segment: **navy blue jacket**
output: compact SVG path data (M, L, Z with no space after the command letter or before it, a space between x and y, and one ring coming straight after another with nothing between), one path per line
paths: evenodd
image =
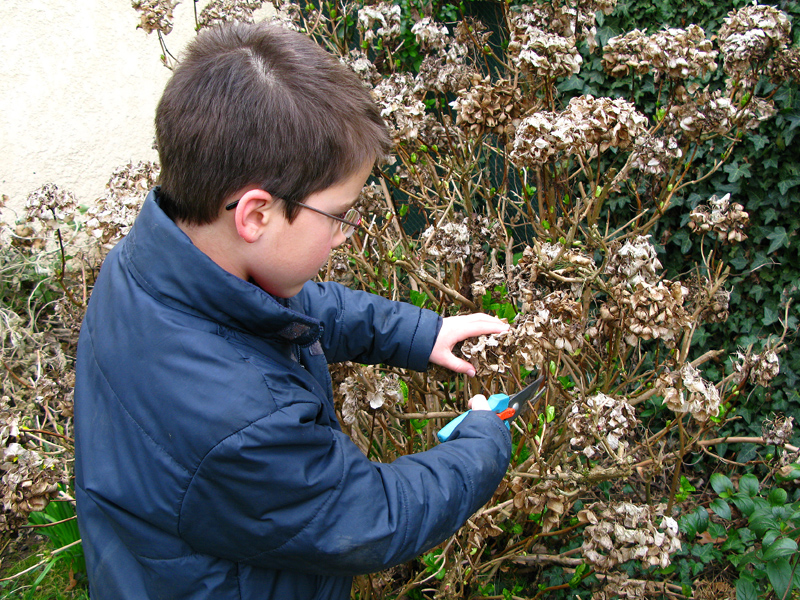
M327 363L348 360L425 370L441 321L435 313L333 284L308 283L294 298L280 301L215 265L161 210L152 191L129 235L107 256L94 289L80 336L75 399L77 509L93 600L193 599L330 600L349 598L352 575L379 570L408 560L443 541L492 495L507 468L510 452L510 436L498 416L488 411L472 412L446 444L384 464L369 461L338 427Z

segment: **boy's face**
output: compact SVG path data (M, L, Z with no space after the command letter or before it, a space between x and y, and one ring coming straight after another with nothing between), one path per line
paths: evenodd
M283 214L281 205L279 214L270 219L268 228L253 249L254 257L250 264L249 275L262 289L276 296L288 298L299 293L305 283L315 277L328 258L331 250L342 244L346 239L341 230L341 223L324 215L301 207L294 221L290 223ZM341 215L354 205L371 172L372 163L368 163L360 170L343 181L307 197L303 203L332 215Z

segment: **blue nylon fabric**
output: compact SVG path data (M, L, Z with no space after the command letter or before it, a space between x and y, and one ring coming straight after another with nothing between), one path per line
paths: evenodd
M150 193L130 234L107 256L93 292L81 332L76 371L76 498L93 600L192 599L238 600L347 599L353 574L375 571L410 559L444 540L493 495L510 459L510 435L494 413L472 412L446 444L383 465L369 461L340 429L334 412L328 362L348 360L424 370L442 321L435 313L331 284L308 283L296 297L282 301L222 270L198 249L160 210L156 190Z

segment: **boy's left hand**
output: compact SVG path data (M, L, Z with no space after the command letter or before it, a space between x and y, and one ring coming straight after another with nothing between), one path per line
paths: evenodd
M474 314L443 318L443 323L428 361L459 373L465 373L471 377L475 375L474 367L468 362L458 358L451 352L455 344L468 338L483 335L502 333L508 330L510 326L497 318L483 313Z

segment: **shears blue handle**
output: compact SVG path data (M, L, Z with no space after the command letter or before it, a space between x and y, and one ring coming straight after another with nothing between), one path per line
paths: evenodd
M508 408L510 397L506 394L501 393L492 395L487 399L491 410L496 413L500 413ZM468 410L451 421L436 434L440 442L446 442L450 437L456 428L471 410ZM505 421L507 427L510 429L510 421Z

